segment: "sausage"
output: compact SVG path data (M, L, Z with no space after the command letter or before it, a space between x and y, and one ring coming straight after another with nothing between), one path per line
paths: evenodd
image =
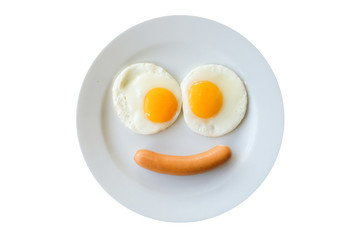
M164 174L175 175L190 175L202 173L217 167L225 162L230 158L232 153L230 147L223 145L219 145L207 151L197 154L189 156L180 156L166 155L157 153L147 150L142 149L137 151L134 156L135 162L140 166L146 169L156 172Z

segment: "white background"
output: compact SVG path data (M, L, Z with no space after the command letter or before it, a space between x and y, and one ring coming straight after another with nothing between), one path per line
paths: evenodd
M360 10L355 1L282 1L214 1L142 1L1 1L0 6L0 179L0 239L360 239L360 15ZM268 61L278 80L283 96L285 108L285 129L282 147L275 166L263 184L251 197L234 209L215 218L193 223L170 223L153 220L137 214L125 208L110 197L93 178L84 161L78 144L76 130L76 104L82 82L92 62L104 47L120 33L136 24L152 18L174 14L194 15L212 19L228 26L239 32L255 45Z

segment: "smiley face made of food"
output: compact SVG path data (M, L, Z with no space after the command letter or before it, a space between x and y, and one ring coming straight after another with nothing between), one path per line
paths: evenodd
M177 81L165 70L159 66L149 63L136 63L125 68L115 77L112 89L112 96L114 111L126 127L138 134L153 134L165 130L175 122L179 115L182 107L185 122L191 130L206 137L220 137L234 130L240 123L245 116L247 105L247 92L243 81L231 70L223 66L210 64L200 66L191 71L183 80L180 87ZM139 166L155 172L173 175L187 175L198 174L215 168L231 158L231 149L224 145L219 145L205 152L189 156L174 156L161 154L142 149L137 151L134 156L134 160Z

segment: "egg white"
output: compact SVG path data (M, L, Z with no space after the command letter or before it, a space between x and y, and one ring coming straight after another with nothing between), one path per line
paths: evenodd
M112 95L114 110L117 115L124 124L127 127L136 133L143 134L153 134L164 130L173 124L176 120L180 112L182 103L181 92L178 82L166 71L162 67L149 63L137 63L127 67L123 70L115 77L112 89ZM176 113L170 121L162 123L156 123L149 120L144 113L144 99L147 92L154 88L159 88L157 87L165 88L172 92L177 100L178 105Z
M245 85L238 75L228 68L220 65L209 64L200 66L192 70L183 80L181 84L181 88L183 99L183 111L184 119L188 127L193 131L201 135L209 137L216 137L224 135L235 129L240 123L244 117L247 109L247 93ZM220 111L213 117L206 119L201 118L195 115L190 108L188 95L192 84L199 81L208 81L215 84L221 92L223 97L223 102Z

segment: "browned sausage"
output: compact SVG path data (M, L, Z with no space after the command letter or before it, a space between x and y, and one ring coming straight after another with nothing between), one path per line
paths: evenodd
M228 160L231 156L231 149L227 146L223 145L219 145L209 150L195 155L187 156L178 156L166 155L157 153L147 150L138 150L135 154L134 159L136 163L140 166L149 170L154 171L160 173L174 175L189 175L201 173L212 169L220 165Z

